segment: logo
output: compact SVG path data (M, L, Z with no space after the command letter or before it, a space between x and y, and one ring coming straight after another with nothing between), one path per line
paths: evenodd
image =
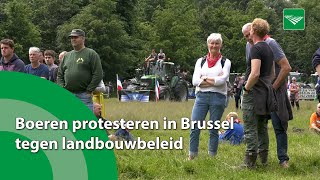
M79 64L84 62L83 58L78 58L76 62Z
M283 10L283 29L286 30L304 30L305 26L305 13L304 9L298 8L287 8Z
M139 96L139 94L133 94L132 97L133 100L138 100Z

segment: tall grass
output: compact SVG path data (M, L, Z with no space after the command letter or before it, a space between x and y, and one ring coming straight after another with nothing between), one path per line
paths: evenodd
M199 155L195 160L191 161L187 160L189 142L189 130L181 130L180 124L176 130L165 130L161 128L158 130L134 130L130 132L136 137L140 137L144 140L155 140L156 136L168 141L171 136L176 140L181 136L183 137L183 150L115 150L119 175L119 179L225 179L319 179L320 175L320 136L309 131L309 117L315 110L317 102L311 101L300 101L301 107L299 111L294 108L294 120L290 121L288 130L289 144L290 168L284 170L279 166L276 154L276 143L271 121L269 121L269 135L270 139L269 156L269 165L266 167L259 166L256 170L238 170L233 167L242 164L245 150L245 145L235 146L225 143L219 144L218 153L216 157L210 158L207 153L208 139L209 135L207 130L203 130L200 137ZM107 99L105 103L107 111L107 117L111 120L116 120L123 118L126 120L158 120L161 125L164 117L179 122L182 117L186 117L190 118L192 108L194 101L190 100L186 102L179 103L175 102L153 102L145 103L131 102L127 103L119 102L115 99ZM229 111L235 111L234 102L231 100L223 115L223 119ZM242 119L242 113L239 109L238 114ZM294 131L297 128L302 130L298 132Z

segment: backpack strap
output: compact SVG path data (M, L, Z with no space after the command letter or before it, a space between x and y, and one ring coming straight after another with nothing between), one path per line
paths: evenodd
M202 57L201 65L201 69L202 68L206 60L207 56L203 56L205 57ZM223 68L225 63L226 59L223 55L221 61L221 63L222 68Z
M205 57L202 57L201 65L201 69L202 68L206 60L207 56L203 56Z
M221 63L222 68L223 68L225 63L226 59L223 55L221 61Z

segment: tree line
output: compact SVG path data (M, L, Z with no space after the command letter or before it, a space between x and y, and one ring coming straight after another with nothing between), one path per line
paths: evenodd
M278 41L284 50L294 71L304 72L310 74L313 70L311 66L311 57L320 44L320 12L320 5L317 0L182 0L72 0L68 1L58 0L0 0L1 9L0 14L0 37L13 39L16 45L15 50L17 54L25 63L29 63L28 54L29 47L34 46L40 47L42 50L51 49L57 52L72 50L68 35L72 29L77 28L83 29L86 33L86 46L92 48L97 51L101 58L106 81L115 81L115 73L124 78L130 78L134 76L134 69L143 66L144 58L148 56L153 48L158 51L162 48L171 61L192 72L197 59L207 53L206 39L209 34L215 32L221 33L223 37L223 43L222 54L233 62L231 72L245 72L245 43L241 30L242 26L257 17L265 19L270 23L270 35ZM283 8L303 8L305 12L305 31L283 31Z

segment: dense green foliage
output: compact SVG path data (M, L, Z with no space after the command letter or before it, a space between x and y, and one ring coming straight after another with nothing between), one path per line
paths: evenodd
M197 58L206 54L206 38L210 33L217 32L223 34L223 45L222 54L230 59L233 63L232 72L243 72L245 68L244 60L245 56L245 41L242 36L241 29L243 25L257 17L267 19L271 27L271 36L278 40L286 54L294 71L298 70L309 74L312 70L310 61L313 54L319 46L320 6L318 0L229 0L120 0L73 0L69 1L57 0L34 0L30 1L18 0L9 1L3 0L0 4L3 10L0 14L0 38L11 38L17 43L16 52L28 64L28 47L33 46L38 46L42 49L52 49L58 52L72 49L67 34L74 28L83 28L87 33L86 46L94 49L100 54L105 72L105 80L115 80L115 73L124 78L132 77L135 69L143 64L143 60L154 47L158 53L161 47L169 58L174 62L191 71ZM306 24L304 31L283 31L282 14L284 8L292 7L305 8Z

